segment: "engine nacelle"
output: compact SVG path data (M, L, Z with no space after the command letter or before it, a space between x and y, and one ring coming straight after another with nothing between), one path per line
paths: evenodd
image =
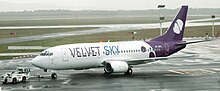
M127 72L129 67L127 63L124 61L110 61L106 63L104 70L106 73L114 73L112 72L116 73Z

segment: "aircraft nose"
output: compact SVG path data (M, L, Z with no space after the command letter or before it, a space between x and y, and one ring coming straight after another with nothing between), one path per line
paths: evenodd
M40 62L39 57L35 57L31 62L31 64L37 67L41 68L43 67L40 67Z

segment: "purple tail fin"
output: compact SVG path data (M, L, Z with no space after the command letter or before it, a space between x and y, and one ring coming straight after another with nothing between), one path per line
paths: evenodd
M182 6L178 13L172 22L170 26L167 30L166 33L161 36L155 37L157 38L152 39L152 41L182 41L183 36L185 27L186 18L187 16L188 6Z

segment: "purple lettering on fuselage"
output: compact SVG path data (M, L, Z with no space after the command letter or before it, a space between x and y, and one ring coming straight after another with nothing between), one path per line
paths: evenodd
M100 56L100 47L98 46L96 47L81 47L69 48L70 54L71 52L72 57L85 57L96 56Z

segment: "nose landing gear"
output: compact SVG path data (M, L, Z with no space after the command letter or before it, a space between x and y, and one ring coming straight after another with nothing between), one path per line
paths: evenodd
M54 71L51 75L52 80L53 79L57 79L57 75Z
M42 69L45 71L43 72L48 72L48 71L52 72L51 77L53 79L57 79L58 76L57 75L56 71L54 70ZM40 76L40 75L36 75L39 77L37 78L44 78Z

